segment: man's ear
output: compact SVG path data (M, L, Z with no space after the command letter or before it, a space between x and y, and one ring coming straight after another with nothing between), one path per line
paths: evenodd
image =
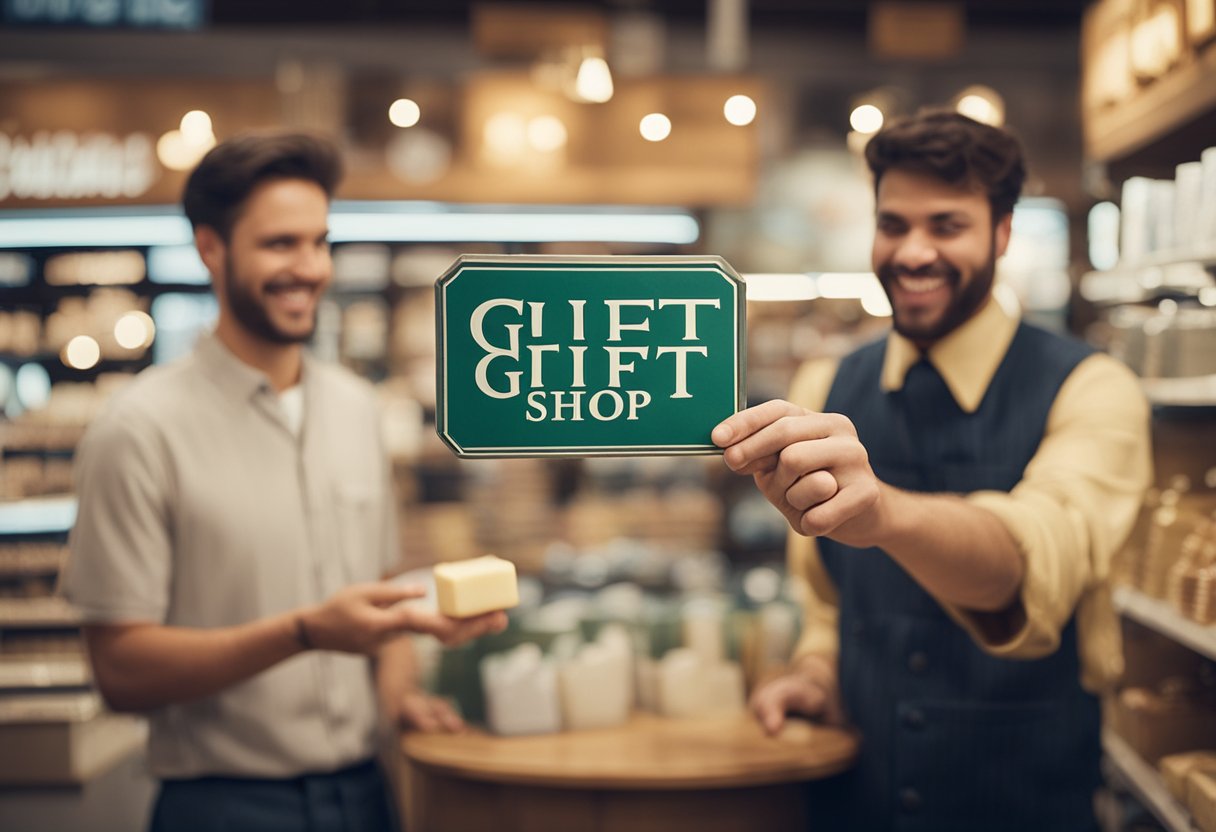
M998 259L1005 254L1011 234L1012 212L1004 215L997 223L994 230L994 259Z
M223 273L226 250L226 245L217 231L209 226L200 226L195 229L194 238L196 248L204 264L211 276L213 284L219 282L215 279Z

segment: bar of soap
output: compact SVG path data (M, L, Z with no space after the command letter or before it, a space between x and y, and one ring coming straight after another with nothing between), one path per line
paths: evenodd
M519 600L515 566L512 562L492 555L477 558L440 564L433 567L439 611L450 617L463 618L517 606Z

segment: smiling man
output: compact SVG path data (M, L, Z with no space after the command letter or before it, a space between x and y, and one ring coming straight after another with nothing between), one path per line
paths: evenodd
M892 124L872 138L865 152L876 186L876 230L871 260L893 308L893 333L837 362L811 362L798 373L788 401L771 401L737 413L712 433L730 469L748 475L791 525L790 568L808 584L807 626L788 670L756 689L750 705L767 730L777 732L789 712L859 728L863 751L854 772L815 785L810 810L814 828L852 830L1072 832L1097 829L1091 801L1099 782L1099 694L1122 669L1118 624L1109 598L1109 561L1128 533L1150 478L1148 408L1130 371L1077 342L1016 321L992 297L995 264L1009 243L1013 209L1025 177L1021 149L1011 134L948 111L930 111Z
M389 463L380 445L379 419L371 386L342 369L313 360L303 349L315 330L318 304L332 277L327 214L341 170L337 152L329 142L302 134L260 134L231 139L211 150L189 177L182 200L220 307L217 328L183 361L143 372L90 427L77 453L78 515L62 589L81 612L96 684L111 708L149 714L149 767L162 783L151 821L153 830L386 830L393 826L383 779L375 762L378 710L393 723L428 730L459 730L462 722L448 706L414 689L409 632L422 632L453 645L506 626L503 612L457 620L402 604L423 591L380 580L400 567Z

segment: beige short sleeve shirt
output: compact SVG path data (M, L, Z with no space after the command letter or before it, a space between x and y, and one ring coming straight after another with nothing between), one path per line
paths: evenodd
M91 623L150 621L190 628L223 628L321 601L346 584L374 580L397 569L395 515L388 463L381 446L378 413L371 387L344 370L306 358L302 375L304 414L300 435L295 435L267 378L237 359L212 335L183 361L143 372L89 428L77 454L76 479L79 508L61 589ZM372 756L377 717L370 666L366 657L311 651L289 659L217 695L152 712L149 755L152 773L165 779L211 775L279 777L334 769Z

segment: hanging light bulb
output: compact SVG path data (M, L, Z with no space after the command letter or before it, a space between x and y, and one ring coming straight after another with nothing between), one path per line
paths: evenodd
M407 128L415 125L419 122L421 114L419 105L411 99L402 98L394 101L390 106L388 113L390 122L399 128Z
M850 124L855 131L862 134L872 134L877 132L882 126L884 122L884 114L876 105L866 103L856 107L850 114Z
M741 94L737 94L728 98L724 106L724 116L729 123L736 126L746 126L754 120L757 112L756 102L748 96Z
M670 135L672 127L670 119L662 113L650 113L642 118L639 125L639 130L643 138L652 142L659 142L664 140Z
M956 99L955 109L961 114L980 122L994 126L1000 126L1004 123L1005 113L1004 99L992 88L980 85L975 85L963 90Z
M607 63L602 57L594 56L586 56L581 62L577 73L575 87L577 95L583 100L594 103L605 103L612 98L614 90L613 80Z

